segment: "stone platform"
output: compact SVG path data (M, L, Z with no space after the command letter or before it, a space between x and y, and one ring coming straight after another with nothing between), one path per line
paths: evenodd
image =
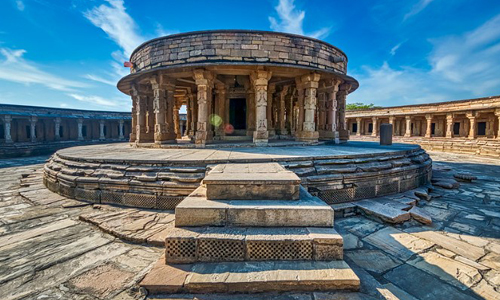
M209 149L183 148L153 149L133 148L126 144L112 144L77 147L60 150L54 154L44 168L44 184L51 190L69 198L95 203L111 204L158 209L174 209L176 205L199 186L206 173L214 164L235 163L258 163L277 162L300 177L302 184L309 192L330 204L340 203L403 192L429 183L431 175L431 159L418 145L396 144L389 146L381 146L372 142L350 142L345 144L308 146L296 145L285 142L281 148L278 141L272 147L245 147L245 144L232 144L233 147L224 147Z

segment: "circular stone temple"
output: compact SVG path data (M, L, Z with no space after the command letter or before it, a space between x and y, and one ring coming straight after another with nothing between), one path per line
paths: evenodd
M358 87L357 81L346 74L347 58L342 51L328 43L302 36L273 32L233 30L186 33L157 38L140 45L131 55L131 74L120 80L117 86L121 91L132 96L133 102L131 144L116 144L75 147L58 151L44 167L44 183L51 190L67 197L90 202L159 209L172 209L201 186L206 174L217 164L277 163L296 174L301 179L301 186L330 205L403 192L429 184L431 174L431 158L417 145L401 145L383 146L367 142L347 142L349 134L345 126L345 112L346 96ZM182 132L179 127L179 110L182 105L186 106L188 127Z
M184 104L187 112L187 127L185 133L192 141L201 146L214 141L235 140L251 140L258 145L266 145L270 139L293 139L304 142L316 142L320 140L344 141L348 139L348 133L345 127L345 112L346 96L358 87L358 82L347 74L347 57L340 49L320 40L297 35L274 32L235 30L218 30L177 34L150 40L139 46L131 55L131 74L121 79L118 84L119 91L132 96L132 126L137 130L131 134L130 141L140 146L154 146L176 142L183 134L179 126L179 109Z

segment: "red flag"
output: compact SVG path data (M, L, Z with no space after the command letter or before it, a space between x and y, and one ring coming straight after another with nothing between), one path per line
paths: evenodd
M127 61L125 62L124 63L124 67L129 67L129 68L133 67L133 64L131 62Z

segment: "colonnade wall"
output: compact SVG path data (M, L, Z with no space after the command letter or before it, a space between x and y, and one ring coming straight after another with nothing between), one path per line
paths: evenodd
M442 138L491 139L500 139L500 96L489 97L427 104L380 108L367 110L348 111L346 115L346 125L352 135L362 136L363 135L378 136L380 125L386 123L393 124L393 135L404 137Z
M42 107L0 104L0 157L9 157L47 153L61 148L78 144L87 144L103 142L125 141L131 131L131 118L129 112L112 112L65 109Z

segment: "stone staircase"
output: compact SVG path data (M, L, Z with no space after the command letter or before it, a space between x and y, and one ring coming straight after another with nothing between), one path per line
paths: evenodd
M166 253L140 284L152 293L208 293L294 291L335 290L344 289L359 290L359 278L343 260L343 238L333 229L334 210L321 200L310 195L300 184L300 178L277 163L255 163L250 164L221 164L214 167L204 179L203 184L176 207L175 227L169 233L165 241Z

